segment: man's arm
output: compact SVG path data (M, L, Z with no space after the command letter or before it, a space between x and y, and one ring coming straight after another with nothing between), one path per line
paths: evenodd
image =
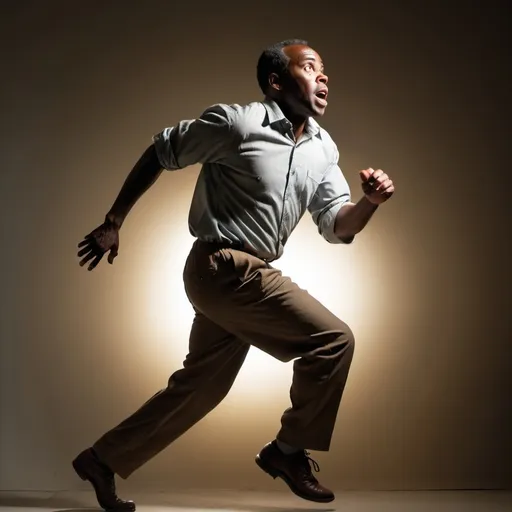
M207 108L200 117L194 120L180 121L177 125L165 129L153 137L153 143L144 153L127 178L116 200L107 215L106 220L113 222L118 228L122 225L127 215L133 206L146 190L150 188L164 170L177 170L198 163L203 163L207 161L218 161L235 145L232 124L233 108L220 104Z
M336 216L335 221L334 232L337 237L344 241L349 241L357 234L363 230L378 207L378 205L371 203L365 195L356 203L348 202L341 207Z
M364 195L356 204L348 202L341 207L335 218L334 233L339 238L344 241L350 241L355 235L363 230L377 209L379 205L388 200L394 194L394 185L389 176L379 169L375 171L371 168L360 171Z
M131 209L138 200L154 183L160 175L163 170L158 158L155 146L152 143L146 150L137 162L125 181L113 205L105 218L119 229L122 225L126 217Z
M99 263L106 252L109 252L108 261L111 265L117 256L119 247L119 230L132 207L143 194L156 180L163 170L158 158L155 146L151 144L139 159L125 181L112 207L105 217L105 221L91 232L78 244L79 250L78 255L81 259L79 265L83 266L89 262L88 270L92 271Z

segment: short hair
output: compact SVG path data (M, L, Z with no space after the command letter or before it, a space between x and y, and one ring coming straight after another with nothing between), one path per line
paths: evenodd
M275 73L281 76L286 75L288 72L289 59L282 50L287 46L296 45L302 45L309 46L308 41L300 39L288 39L272 45L263 51L259 58L257 65L257 78L259 86L263 93L266 94L269 86L268 78L271 73Z

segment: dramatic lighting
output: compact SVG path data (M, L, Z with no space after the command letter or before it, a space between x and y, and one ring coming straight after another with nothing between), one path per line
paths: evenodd
M386 346L382 344L391 331L390 326L397 325L409 316L418 303L412 295L410 267L396 234L368 229L350 246L328 244L319 234L310 216L306 214L288 242L283 257L273 264L350 326L359 340L357 351L357 363L367 368L379 363ZM136 346L134 350L141 364L147 368L148 374L155 372L166 376L180 368L188 350L189 334L194 315L193 309L186 296L183 281L183 267L194 240L188 231L188 211L197 173L188 171L167 176L175 194L171 205L164 184L140 209L133 226L133 246L144 240L143 250L148 254L140 257L140 268L133 284L137 310L125 325L130 330ZM229 400L234 400L238 408L259 402L286 400L292 374L292 363L284 364L252 346L229 395ZM398 313L389 300L391 287L400 299L401 307ZM354 367L351 379L358 379L358 370Z
M385 298L379 296L385 288L386 278L382 276L375 282L374 272L366 270L371 267L368 254L365 259L356 244L350 247L328 245L318 234L310 218L305 218L298 227L282 258L274 264L341 318L351 325L359 333L372 326L365 321L368 313L364 303L371 289L371 303L382 303ZM145 285L145 319L147 324L143 328L152 341L154 351L148 364L152 369L157 364L168 370L171 365L179 368L187 352L189 333L194 314L185 294L182 277L183 266L194 239L183 229L184 219L179 219L178 227L157 229L145 235L147 244L152 246L151 256L150 275L141 281ZM291 377L291 365L284 364L253 347L250 351L232 390L232 395L257 400L265 400L265 394L261 390L284 389L289 386Z
M166 240L173 240L173 250L156 250L155 253L160 255L151 267L151 274L147 280L144 318L147 323L147 336L154 340L150 366L154 368L155 362L168 369L170 363L179 367L188 350L188 338L194 315L193 310L185 294L182 276L184 263L193 241L188 232L166 233ZM290 372L287 366L252 346L232 390L232 395L246 397L250 395L252 399L265 399L265 393L261 393L262 389L271 389L276 386L290 385ZM174 247L184 248L182 253L177 253ZM172 259L167 256L172 253ZM154 238L161 240L160 236Z

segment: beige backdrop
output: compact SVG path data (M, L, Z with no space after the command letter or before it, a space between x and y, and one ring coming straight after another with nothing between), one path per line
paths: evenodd
M339 144L341 165L357 200L360 196L357 170L371 166L384 168L395 179L397 192L351 247L330 246L319 237L308 214L292 237L279 266L353 327L358 346L330 453L316 454L325 483L339 489L500 488L511 486L510 406L511 336L509 277L505 248L510 232L509 155L501 153L507 140L506 115L508 88L500 76L505 65L505 17L491 1L484 10L390 4L316 3L258 2L247 8L239 0L202 6L197 2L23 2L2 7L2 213L1 402L0 489L85 489L70 469L70 459L162 387L185 356L192 311L185 298L180 272L192 241L187 228L188 208L198 168L165 174L135 208L122 230L120 254L115 264L88 273L77 265L76 243L101 222L130 169L157 131L182 119L193 118L215 102L242 103L261 98L255 78L255 63L265 45L289 37L306 37L324 58L330 79L330 105L322 124ZM122 485L154 489L180 487L281 488L257 469L252 457L277 432L281 412L287 405L291 368L253 350L229 397L214 412Z

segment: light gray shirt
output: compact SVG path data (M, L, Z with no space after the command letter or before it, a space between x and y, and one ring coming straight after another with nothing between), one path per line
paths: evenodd
M351 200L349 186L338 165L338 149L328 133L312 118L308 119L304 133L297 142L294 136L292 126L275 102L267 98L263 101L250 103L244 106L219 104L209 107L198 119L182 121L172 127L166 128L152 138L162 167L168 170L176 170L198 163L203 164L196 185L189 214L189 228L191 234L201 240L208 241L243 243L261 258L270 261L280 258L287 240L307 209L321 234L329 243L345 243L334 234L335 217L342 205Z

